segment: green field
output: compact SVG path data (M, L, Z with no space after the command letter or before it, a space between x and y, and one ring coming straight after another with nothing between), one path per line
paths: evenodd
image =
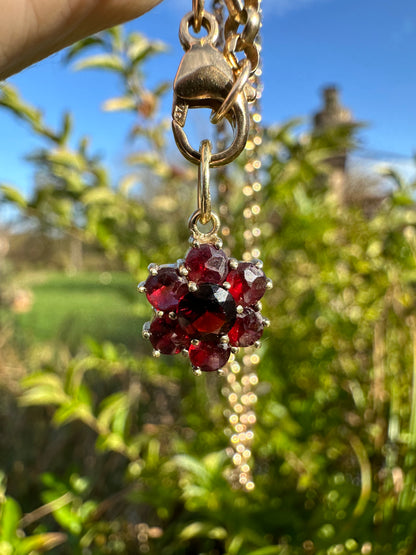
M17 319L23 337L28 341L62 341L73 349L86 337L91 337L98 341L108 341L124 344L133 350L138 347L140 323L144 320L139 316L144 313L144 303L136 291L136 283L129 274L118 272L87 272L71 276L61 273L32 274L24 277L24 286L30 289L33 294L33 305L29 311L18 315Z

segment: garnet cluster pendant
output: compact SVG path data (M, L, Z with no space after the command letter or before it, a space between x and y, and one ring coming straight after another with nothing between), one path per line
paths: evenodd
M239 347L259 346L259 341L265 327L269 325L269 321L262 316L260 300L267 289L272 288L272 282L264 274L261 261L241 262L227 256L223 250L214 244L208 243L201 244L194 242L185 259L179 261L174 265L149 265L149 278L138 286L139 291L144 293L155 311L155 315L152 321L145 324L143 328L143 336L149 339L154 349L154 356L177 354L181 352L188 356L196 375L205 372L220 371L227 362L232 352L237 352Z

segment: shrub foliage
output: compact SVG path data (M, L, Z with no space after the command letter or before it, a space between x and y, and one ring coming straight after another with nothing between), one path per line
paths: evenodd
M137 351L89 338L75 352L64 345L25 345L12 360L23 379L18 384L11 374L10 349L20 347L7 332L12 324L6 305L1 306L4 341L0 342L1 402L0 499L0 554L45 553L88 555L150 553L161 555L293 555L380 554L413 555L416 551L416 419L415 360L416 346L415 294L416 214L413 204L413 187L391 174L391 189L370 218L361 207L340 205L323 182L328 154L351 145L354 129L344 127L326 134L298 139L294 122L267 129L263 144L263 248L265 264L275 284L265 302L272 324L262 346L255 437L255 491L248 493L233 489L228 482L224 409L220 380L212 375L195 380L184 360L152 360L146 346L137 345ZM71 148L72 117L65 114L60 130L51 130L40 113L10 85L2 85L0 106L28 124L29 130L44 141L44 147L29 157L38 172L33 197L25 198L12 185L1 185L2 201L13 204L30 224L95 244L140 280L149 261L172 261L184 254L187 216L192 212L196 172L171 160L166 153L166 123L159 117L158 103L167 85L146 88L145 63L163 47L135 33L127 35L119 27L76 45L68 53L68 60L78 56L78 68L110 71L120 77L121 95L104 103L107 110L126 110L132 114L132 140L136 140L137 151L129 157L129 175L118 183L111 183L105 163L90 154L86 140ZM238 255L242 200L236 185L232 206ZM137 298L137 329L146 318L147 307ZM236 184L244 182L244 156L233 178Z

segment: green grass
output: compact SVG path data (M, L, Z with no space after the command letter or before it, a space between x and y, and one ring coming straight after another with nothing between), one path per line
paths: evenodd
M143 304L136 292L136 284L130 275L118 272L104 273L82 273L71 276L61 273L34 274L25 276L24 283L33 293L34 302L30 312L18 315L18 320L23 336L30 341L62 341L74 349L81 343L84 337L89 336L98 341L108 341L124 344L130 348L136 348L139 341L140 314Z

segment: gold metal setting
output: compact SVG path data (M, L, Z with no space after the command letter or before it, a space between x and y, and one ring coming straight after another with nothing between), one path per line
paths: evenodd
M189 221L189 228L195 241L194 246L198 246L202 243L213 243L219 245L218 233L220 228L220 221L217 215L212 212L210 221L207 223L211 223L212 228L208 231L203 231L197 226L200 222L201 216L201 212L198 208L192 215Z
M198 176L198 205L200 213L199 218L202 224L205 225L210 222L212 217L211 210L210 178L211 147L211 142L208 140L202 140L200 148L200 160Z
M196 283L191 281L191 282L188 283L188 288L190 292L196 292L198 289L198 287Z

